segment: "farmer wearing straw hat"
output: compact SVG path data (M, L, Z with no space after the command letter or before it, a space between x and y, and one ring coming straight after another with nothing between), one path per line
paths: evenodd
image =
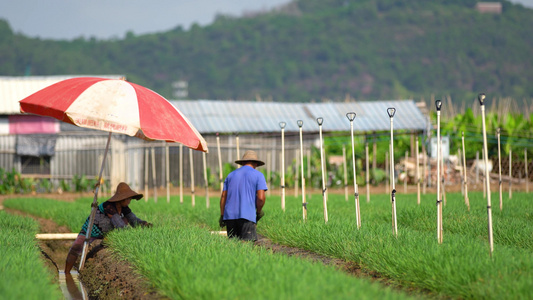
M264 175L260 171L256 170L257 167L264 165L264 162L258 159L256 152L250 150L245 152L241 160L234 161L238 164L243 166L242 167L230 173L225 180L221 197L220 204L221 215L219 221L220 228L226 226L229 238L237 238L248 241L257 241L256 224L264 214L262 210L265 203L265 191L268 189Z
M111 198L99 205L95 216L90 238L89 243L97 239L103 239L106 233L116 228L124 228L129 225L133 227L139 226L151 228L152 224L140 219L133 213L129 207L132 198L138 200L144 196L135 192L125 183L123 182L118 184L115 194ZM65 274L69 274L72 268L83 248L83 244L85 240L89 221L89 216L83 225L77 238L71 247L67 256L65 268Z

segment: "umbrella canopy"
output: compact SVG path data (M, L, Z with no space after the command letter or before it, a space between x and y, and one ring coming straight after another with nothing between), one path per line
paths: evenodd
M20 101L20 112L48 116L81 127L126 134L130 136L135 136L145 140L161 140L181 143L192 149L207 152L207 143L186 117L167 100L152 90L124 80L92 77L77 77L58 82L35 93Z

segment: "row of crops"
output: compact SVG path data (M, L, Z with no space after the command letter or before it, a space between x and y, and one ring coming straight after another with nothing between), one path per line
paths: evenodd
M8 214L0 209L0 299L60 299L61 293L58 286L52 283L53 277L46 269L41 259L41 255L34 237L39 228L37 222L32 219Z
M270 196L265 207L266 216L259 222L258 231L275 242L354 262L366 270L379 274L409 289L429 291L431 295L458 298L515 299L528 298L533 287L533 204L525 193L515 193L512 200L505 201L503 211L493 210L495 251L490 258L487 239L486 202L481 193L470 193L470 212L465 206L461 194L449 194L444 209L444 244L437 243L435 195L424 195L419 206L414 195L397 195L398 238L392 234L390 201L388 195L373 195L370 204L362 196L361 207L362 229L356 229L354 201L345 201L343 195L328 195L329 222L324 224L321 195L314 195L308 199L308 220L303 222L300 198L287 197L285 213L280 209L280 197ZM152 229L117 231L108 236L107 243L112 251L131 262L161 293L173 298L319 298L405 298L405 294L352 277L330 267L274 253L269 250L210 234L209 230L217 230L218 208L206 209L201 197L196 197L196 207L192 207L187 196L184 204L179 204L178 198L171 198L170 205L163 200L157 203L140 201L130 205L139 216L154 222ZM52 219L76 232L88 214L90 199L81 199L73 203L42 199L12 199L4 202L5 206L27 211L33 214Z

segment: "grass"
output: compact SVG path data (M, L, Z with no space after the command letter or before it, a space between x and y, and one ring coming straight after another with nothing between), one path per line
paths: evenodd
M200 299L322 299L326 298L343 299L408 299L406 295L362 279L355 278L331 267L301 259L273 253L268 250L224 237L210 234L206 227L197 224L217 223L216 213L214 209L207 210L199 205L195 208L175 202L170 205L162 201L156 204L139 201L130 205L133 210L138 216L154 223L154 227L149 229L143 228L128 230L114 231L106 237L106 243L119 259L126 259L163 294L171 298ZM87 216L91 199L81 199L72 203L41 199L13 199L4 201L5 206L24 210L28 210L43 217L52 218L61 224L69 226L73 231L77 231ZM67 210L71 218L77 220L74 223L64 216Z
M353 199L346 202L343 195L330 194L328 202L329 222L324 225L321 194L308 197L308 220L303 222L301 218L301 199L288 196L286 202L287 212L281 212L279 196L268 197L265 209L266 216L259 222L258 231L278 243L310 250L314 252L355 262L367 270L379 273L405 287L426 290L445 297L472 299L514 299L529 298L533 285L533 203L525 193L514 193L512 200L504 201L503 211L493 205L494 254L490 258L487 237L487 205L480 192L470 194L471 210L467 210L460 194L449 193L443 210L444 230L444 244L437 244L435 195L423 195L421 205L416 205L416 194L397 195L398 238L392 236L390 199L388 195L373 195L370 204L361 196L361 210L362 226L360 230L356 229ZM180 205L176 197L172 197L170 205L163 201L156 203L135 202L130 206L138 216L153 222L155 226L150 234L166 229L166 233L156 238L152 249L131 256L126 250L117 250L129 259L155 252L164 259L159 263L164 264L172 252L193 250L185 261L179 261L180 266L188 261L201 266L200 270L208 270L217 274L223 270L211 269L199 263L204 260L209 264L219 264L220 258L216 245L226 248L234 247L230 241L216 237L198 237L200 244L195 243L196 235L208 229L189 228L185 223L200 224L218 230L218 208L205 209L201 197L196 197L197 206L192 209L189 198L185 196L185 204ZM74 203L47 202L26 199L22 201L6 200L5 206L20 205L39 212L42 208L40 204L48 207L43 213L70 227L76 232L87 216L91 199L81 199ZM237 243L237 247L231 253L247 252L245 244ZM192 290L195 283L172 283L188 287L181 292ZM202 246L216 248L208 250L208 254L201 254ZM168 274L180 278L184 276L167 270ZM215 245L205 242L203 238L214 239ZM182 235L179 244L170 243ZM195 253L201 257L200 262L194 259ZM167 222L175 222L175 227L167 226ZM150 272L139 263L139 269ZM119 244L113 244L113 249L120 249ZM119 237L130 232L120 232ZM254 254L263 259L264 254ZM496 193L492 198L495 204ZM278 264L274 261L267 264Z
M34 237L38 230L38 224L32 219L8 214L0 210L0 251L1 255L0 264L0 299L61 299L62 295L57 284L53 283L53 277L46 269L43 263Z

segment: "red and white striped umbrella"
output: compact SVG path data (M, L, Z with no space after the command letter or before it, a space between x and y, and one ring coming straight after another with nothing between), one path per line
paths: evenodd
M90 77L78 77L61 81L37 92L20 101L20 112L48 116L81 127L90 128L109 132L107 143L94 196L88 227L92 228L95 216L98 192L106 157L109 147L112 132L121 133L147 140L159 140L181 143L189 148L206 152L208 151L206 142L185 116L163 97L149 89L120 79L114 79ZM80 262L79 271L83 268L88 248L86 240L84 245ZM91 230L87 230L86 239L89 238Z
M162 96L149 89L133 83L118 79L87 77L79 77L65 80L52 85L37 92L20 101L20 108L21 112L53 117L53 118L82 127L135 136L147 140L161 140L181 143L190 148L207 152L207 145L204 139L184 115Z

